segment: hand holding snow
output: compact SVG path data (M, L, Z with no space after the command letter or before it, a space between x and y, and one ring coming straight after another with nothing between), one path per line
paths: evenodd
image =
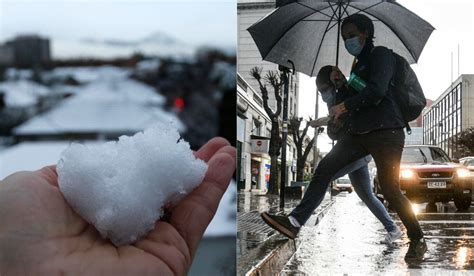
M188 143L180 139L179 133L168 125L157 125L143 132L139 132L132 137L123 136L117 141L108 142L101 145L86 146L79 144L73 144L63 152L57 166L58 177L60 190L68 202L77 213L87 221L95 226L102 236L108 238L116 245L123 245L132 243L139 239L154 227L155 222L163 215L163 206L169 202L176 202L200 184L204 177L207 167L204 161L196 159L189 147Z

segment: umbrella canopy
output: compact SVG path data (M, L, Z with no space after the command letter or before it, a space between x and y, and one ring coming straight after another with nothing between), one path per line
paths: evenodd
M292 68L288 60L291 60L295 65L295 70L314 77L322 66L336 64L345 72L349 71L354 57L346 51L340 37L340 25L346 16L357 13L361 13L369 17L374 22L374 45L383 45L406 58L409 63L416 63L429 37L434 29L430 24L409 10L394 1L374 0L300 0L294 1L286 0L279 3L285 3L247 29L250 33L258 48L263 59L275 63Z

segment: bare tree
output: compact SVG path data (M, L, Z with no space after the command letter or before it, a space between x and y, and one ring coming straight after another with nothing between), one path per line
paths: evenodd
M279 174L278 157L280 153L282 142L280 135L280 127L279 116L282 110L282 101L281 92L283 85L283 73L279 73L275 71L269 71L266 75L263 80L261 76L262 68L254 67L249 74L258 81L260 90L262 95L263 105L264 109L271 120L271 134L270 138L269 151L268 153L271 159L270 178L269 183L270 181L269 194L279 194L279 185L278 178ZM266 85L271 85L272 89L273 89L276 101L276 109L274 112L268 105L269 93Z
M296 181L304 181L304 169L307 158L310 152L313 147L315 141L315 137L320 133L323 128L318 128L315 132L314 136L306 146L304 142L305 141L305 137L310 126L309 122L311 119L310 117L304 128L301 132L300 129L303 118L292 117L289 122L289 132L291 133L296 146L297 152L297 170Z
M453 156L456 158L461 158L467 156L473 156L474 154L474 127L473 127L466 129L461 132L456 136L451 138L451 142L453 146L454 150Z

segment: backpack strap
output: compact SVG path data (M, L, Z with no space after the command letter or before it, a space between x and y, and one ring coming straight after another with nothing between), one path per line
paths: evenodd
M405 127L408 135L411 135L412 131L411 130L411 126L410 128L408 121L407 123L405 119Z

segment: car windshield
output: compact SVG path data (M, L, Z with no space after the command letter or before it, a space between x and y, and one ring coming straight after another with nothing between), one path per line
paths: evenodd
M338 180L337 178L337 183L342 184L348 184L352 183L350 181L350 179L346 178L339 178Z
M440 162L442 163L451 161L444 151L439 148L433 147L407 147L403 149L401 161L403 163L436 163Z
M474 166L474 159L469 159L471 160L466 160L464 163L465 166Z

